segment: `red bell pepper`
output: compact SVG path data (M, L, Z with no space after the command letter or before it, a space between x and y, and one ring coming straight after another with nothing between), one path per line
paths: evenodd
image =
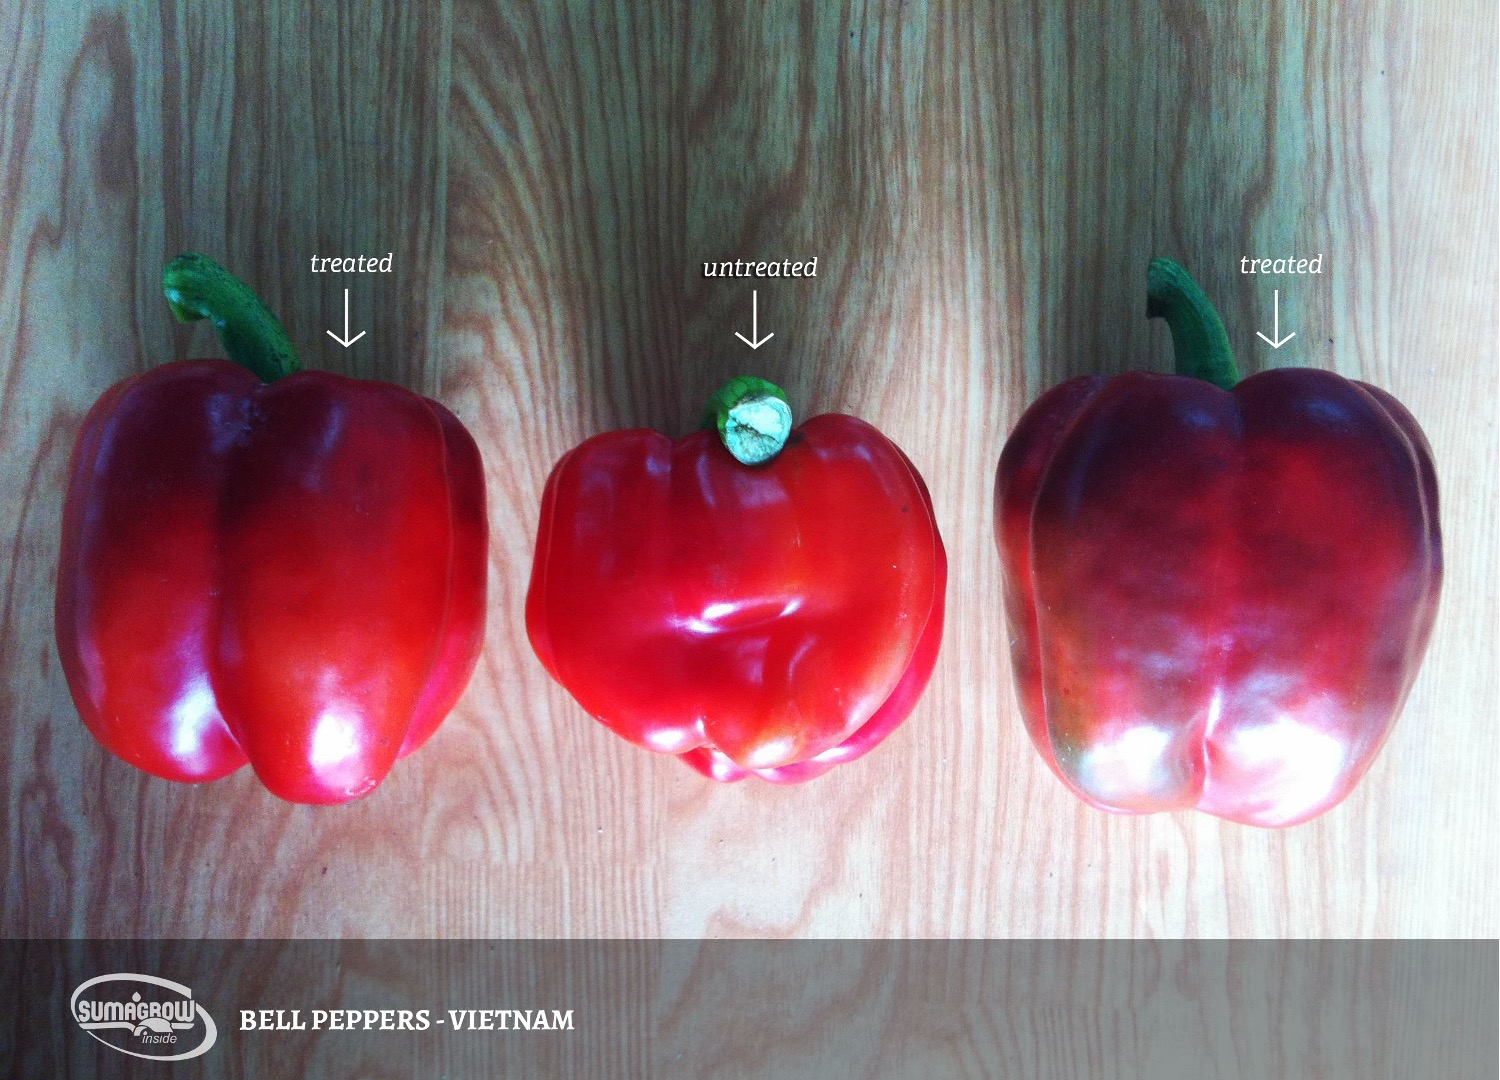
M593 437L560 459L546 485L527 609L529 639L545 668L585 709L618 734L644 748L675 754L708 777L727 782L753 774L780 783L805 781L868 752L907 717L931 676L942 634L947 565L927 489L904 453L868 423L847 415L818 415L793 431L784 393L760 379L732 381L711 403L705 429L675 441L650 430L624 430Z
M1414 418L1392 396L1372 386L1312 369L1271 369L1239 382L1224 329L1207 298L1176 263L1156 259L1150 268L1148 314L1166 318L1174 340L1177 373L1075 378L1049 391L1026 411L1002 453L996 481L995 532L1003 564L1013 666L1027 730L1048 765L1082 800L1109 811L1146 812L1192 808L1249 825L1284 826L1308 820L1341 802L1369 767L1391 729L1418 669L1434 621L1442 570L1436 484L1430 449Z
M210 317L234 361L198 360L166 364L113 385L87 414L74 451L65 506L55 614L58 651L81 718L106 749L149 773L180 781L217 780L249 762L272 793L295 802L340 803L365 794L432 734L462 692L476 664L484 628L487 529L481 460L472 437L444 406L392 385L297 369L296 357L278 321L247 288L203 256L186 255L170 264L163 279L172 310L182 321Z

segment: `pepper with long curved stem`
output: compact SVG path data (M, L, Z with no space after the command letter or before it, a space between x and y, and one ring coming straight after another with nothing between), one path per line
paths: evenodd
M1323 813L1348 795L1378 753L1413 682L1432 627L1443 572L1436 485L1430 448L1411 414L1379 388L1308 368L1273 368L1240 381L1222 323L1204 293L1178 264L1159 258L1148 269L1148 316L1165 318L1172 332L1176 375L1081 376L1050 389L1025 412L1004 448L995 477L995 538L1003 563L1013 671L1026 728L1043 759L1074 793L1096 807L1127 814L1189 808L1258 826L1289 826Z
M189 253L167 266L162 284L176 318L211 320L232 359L170 362L112 386L85 418L74 453L64 511L55 613L58 653L82 720L108 750L145 771L176 781L216 780L249 762L269 790L290 801L339 804L367 793L435 731L467 683L482 646L488 547L483 470L474 441L448 409L397 386L302 370L283 327L251 290L207 257Z

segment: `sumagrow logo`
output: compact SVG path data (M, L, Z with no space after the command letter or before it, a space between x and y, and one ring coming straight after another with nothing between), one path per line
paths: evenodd
M70 1012L80 1027L105 1045L131 1056L154 1060L181 1060L203 1055L214 1045L217 1037L216 1023L202 1005L194 1001L190 987L157 976L129 973L100 975L77 986L70 1000Z

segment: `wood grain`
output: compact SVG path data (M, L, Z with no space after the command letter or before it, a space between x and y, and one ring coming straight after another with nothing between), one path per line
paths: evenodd
M8 543L0 621L0 824L7 852L0 934L12 936L519 936L1192 937L1497 936L1496 668L1496 79L1493 7L1468 0L1209 4L1184 0L1090 0L1076 3L616 4L467 0L436 4L126 4L35 2L0 9L0 533ZM1436 635L1402 721L1362 787L1325 819L1285 832L1258 832L1192 814L1117 819L1083 807L1049 775L1027 743L1013 700L990 527L992 471L1007 432L1031 397L1070 374L1166 367L1167 334L1143 318L1144 266L1154 253L1176 256L1219 303L1244 368L1311 363L1383 385L1413 409L1437 452L1448 574ZM435 739L367 800L335 810L280 805L246 773L196 790L146 778L102 752L77 721L52 644L51 596L66 458L85 409L111 381L171 358L219 352L205 331L174 328L157 289L161 264L185 247L209 252L255 283L314 363L439 394L474 431L486 459L493 534L488 648L469 694ZM933 684L910 722L869 759L802 788L720 787L612 737L548 680L526 644L522 612L541 488L555 459L587 435L627 424L684 432L717 383L750 367L787 387L800 414L848 410L880 426L909 453L930 484L952 568L947 637ZM813 257L819 277L798 282L705 280L703 260ZM1313 281L1242 276L1239 259L1324 252L1328 271ZM310 255L393 251L390 277L310 274ZM1294 344L1273 354L1260 343L1275 287ZM329 341L347 286L362 342L346 352ZM752 355L732 334L748 326L750 288L773 342Z

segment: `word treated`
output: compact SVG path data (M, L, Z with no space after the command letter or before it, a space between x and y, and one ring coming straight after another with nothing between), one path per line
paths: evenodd
M389 253L385 256L329 257L311 256L311 270L315 273L322 272L345 273L349 272L364 273L391 273L393 262L393 253Z
M1256 259L1242 256L1241 265L1241 274L1321 274L1323 270L1323 254L1319 253L1316 257L1297 259L1293 257L1270 259Z

